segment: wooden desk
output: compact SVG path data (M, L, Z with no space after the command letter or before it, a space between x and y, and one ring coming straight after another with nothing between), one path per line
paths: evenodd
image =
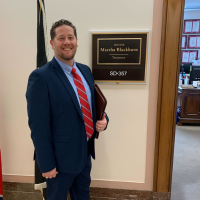
M200 89L194 88L184 88L178 87L178 100L177 105L180 110L178 118L179 118L179 122L176 124L181 125L183 124L181 123L195 123L200 124Z

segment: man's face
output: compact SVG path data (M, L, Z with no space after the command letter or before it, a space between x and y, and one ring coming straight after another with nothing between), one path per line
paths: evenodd
M55 31L56 35L54 39L50 41L52 48L54 51L56 57L62 61L64 61L65 63L69 63L68 62L73 64L74 60L74 57L78 46L77 43L77 39L74 34L74 31L72 27L66 25L62 25L62 26L56 28Z

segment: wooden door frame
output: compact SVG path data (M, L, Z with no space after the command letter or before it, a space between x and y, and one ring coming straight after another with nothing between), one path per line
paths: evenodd
M154 164L154 175L153 192L171 192L172 171L173 165L174 144L175 138L176 115L177 101L178 78L180 67L180 62L182 26L184 11L185 0L163 0L162 32L161 43L161 47L159 76L158 97L156 131L155 157Z

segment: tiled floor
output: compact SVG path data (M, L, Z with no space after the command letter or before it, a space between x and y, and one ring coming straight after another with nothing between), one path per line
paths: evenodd
M150 191L144 191L124 190L115 189L97 188L90 188L90 200L169 200L169 194L167 193L162 194L158 193L154 193ZM3 196L3 200L43 200L42 193L42 192L34 190L33 184L23 183L9 183L7 182L3 184L3 192L4 192Z
M3 184L3 200L43 200L42 194L41 192L37 190L37 191L33 189L33 184L29 184L23 183L18 184L14 183L9 183L7 182Z

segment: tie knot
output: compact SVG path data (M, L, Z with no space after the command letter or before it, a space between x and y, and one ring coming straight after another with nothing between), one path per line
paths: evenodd
M76 69L74 68L73 67L71 73L74 74L76 73Z

